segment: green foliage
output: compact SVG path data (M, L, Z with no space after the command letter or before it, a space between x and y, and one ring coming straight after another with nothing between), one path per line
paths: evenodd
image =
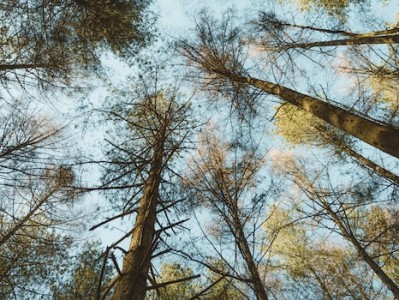
M96 70L100 64L99 55L99 50L110 50L117 54L128 58L132 57L152 39L147 8L151 0L138 1L126 0L119 0L115 1L103 0L90 1L86 0L49 1L45 0L30 1L20 0L13 1L3 1L0 7L0 18L2 25L0 32L0 39L2 46L0 52L2 79L6 83L10 80L21 78L25 78L27 82L19 82L25 84L32 80L38 80L41 86L56 80L63 80L66 84L73 75L79 75L81 71Z
M63 275L68 265L68 251L71 245L71 239L52 233L46 229L41 227L32 226L23 229L19 234L14 236L12 240L0 247L0 299L42 299L41 294L45 295L48 294L51 283L59 277Z
M312 233L312 228L304 222L295 221L295 212L292 212L274 207L272 216L264 227L268 234L273 240L271 251L271 267L280 271L285 272L297 282L307 283L319 288L319 294L323 294L323 298L334 299L343 299L346 297L354 298L359 297L367 297L364 291L365 287L372 287L372 276L369 270L357 260L357 254L344 244L334 244L330 242L316 239L308 234Z
M386 103L388 107L392 110L396 110L399 105L399 81L396 76L392 78L385 76L381 76L375 75L368 78L368 81L375 94L373 97L376 101Z
M212 300L216 299L225 300L236 300L247 299L245 296L245 287L241 284L235 281L217 273L208 270L200 279L195 279L167 285L166 287L159 288L157 292L153 291L148 295L147 299L172 300L184 300L194 296L200 293L199 299L206 300ZM160 284L171 281L186 278L194 275L194 273L190 267L186 267L176 262L170 263L172 264L166 263L162 264L159 275L157 280L157 284ZM226 267L221 260L216 260L211 263L215 269L221 270L221 272L226 272ZM201 293L204 289L208 289L205 292Z
M63 277L62 275L63 280L53 282L51 289L52 291L52 299L57 300L81 299L82 300L97 300L97 293L100 281L100 276L103 271L103 278L101 278L102 286L107 283L108 283L112 276L112 267L107 263L102 272L104 259L99 243L92 242L84 244L80 252L68 258L68 264Z
M300 145L302 144L319 146L332 149L341 158L345 148L351 147L352 143L350 138L337 129L309 113L290 104L282 104L277 108L277 112L275 118L275 124L276 128L273 132L283 137L289 143L293 145Z
M399 223L397 220L397 216L398 212L395 210L390 210L378 206L374 206L369 209L362 211L362 220L359 225L363 232L362 239L370 242L369 249L373 257L377 257L380 264L384 266L383 268L392 279L399 285L399 257L397 251L397 246L399 243Z
M214 284L212 288L206 293L204 295L201 299L206 300L218 299L223 300L242 300L247 299L246 294L246 288L243 284L232 279L224 276L219 273L208 271L205 276L207 279L203 285L206 287ZM227 267L225 263L221 260L215 259L211 264L215 269L221 271L221 273L227 273Z
M160 293L157 295L156 299L163 300L182 300L187 299L195 295L198 291L200 287L198 280L194 279L195 280L189 280L165 286L156 291ZM176 262L170 263L163 263L160 270L159 279L157 282L159 284L170 281L177 280L189 277L194 275L193 271L189 267L185 267L180 264ZM152 293L155 294L155 292Z
M365 0L296 0L299 7L304 10L308 11L315 8L321 8L325 10L328 14L339 19L345 19L347 16L347 9L350 4L364 4Z
M276 128L274 132L279 135L283 136L288 142L294 145L305 144L326 144L326 141L320 133L320 130L327 130L327 124L323 121L317 118L310 113L289 104L282 104L277 109L277 113L275 117L275 122Z

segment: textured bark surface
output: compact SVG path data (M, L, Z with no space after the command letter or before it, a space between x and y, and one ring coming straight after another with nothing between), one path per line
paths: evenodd
M281 99L306 111L334 126L382 151L399 158L399 128L380 123L366 118L334 105L313 97L306 95L285 87L272 83L251 77L245 77L217 70L213 71L226 77L233 81L251 85L269 94L275 95Z
M162 136L156 147L151 163L151 168L147 179L145 185L134 227L132 232L130 245L128 251L124 257L121 276L116 285L115 291L112 300L141 300L145 299L147 288L147 277L150 266L154 237L154 228L156 220L156 215L159 193L159 188L161 180L162 163L162 159L164 144L164 136Z

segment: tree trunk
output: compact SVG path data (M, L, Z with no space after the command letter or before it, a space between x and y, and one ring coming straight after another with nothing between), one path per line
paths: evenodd
M240 220L235 206L233 211L231 212L233 218L234 226L236 233L234 234L237 240L237 244L242 255L245 261L251 276L251 280L253 284L257 300L267 300L268 298L263 284L259 274L258 269L255 263L246 238L244 233L242 224Z
M319 203L339 229L343 237L347 240L353 245L357 252L365 263L370 267L377 276L383 283L392 293L394 295L395 299L399 299L399 287L395 283L384 271L373 259L367 252L354 235L350 228L347 228L342 220L338 215L331 207L329 203L319 193L314 187L307 177L305 176L298 181L298 177L295 176L296 178L294 182L304 191L313 195L315 199L314 201L319 201Z
M46 68L50 68L50 66L45 64L1 64L0 67L0 71L14 70L23 69L27 70L28 69L33 69Z
M351 242L361 257L380 279L388 288L394 295L395 299L399 299L399 287L395 283L382 269L373 259L367 252L352 233L348 231L336 214L332 211L330 207L326 208L326 209L334 221L341 231L341 232L346 239Z
M382 151L399 158L399 128L380 123L377 121L366 118L334 105L313 97L306 95L285 87L276 84L251 77L245 77L233 74L233 73L216 69L212 71L228 78L232 81L250 85L259 89L269 94L275 95L281 99L306 111L334 126Z
M144 300L147 288L147 280L148 272L150 267L153 243L154 239L156 216L159 193L159 188L161 180L162 163L162 159L164 144L164 137L162 136L161 140L157 145L151 163L151 168L147 179L145 183L143 194L132 234L129 248L123 260L122 273L120 278L116 285L116 289L112 299L115 300Z
M369 159L363 156L357 152L347 145L332 133L326 132L323 129L317 128L321 134L322 134L341 150L343 152L358 162L358 164L371 170L380 176L399 186L399 176L384 168L375 163Z
M367 36L360 35L345 39L333 40L327 41L323 41L304 43L292 43L275 47L279 50L294 49L298 48L307 49L317 47L325 47L342 46L365 45L388 44L394 44L399 43L399 35L395 35Z

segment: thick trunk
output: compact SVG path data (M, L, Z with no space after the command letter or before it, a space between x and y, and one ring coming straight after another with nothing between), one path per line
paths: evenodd
M366 118L334 105L313 97L306 95L285 87L276 84L251 77L245 77L218 70L213 71L229 78L232 81L251 85L269 94L275 95L281 99L306 111L353 136L387 153L399 158L399 128L380 123Z
M394 44L399 43L399 35L395 34L393 35L388 35L374 36L362 35L356 36L346 39L333 40L327 41L323 41L304 43L296 43L288 44L277 47L280 50L300 48L303 49L307 49L317 47L325 47L342 46L365 45L390 44Z
M374 37L386 35L391 35L399 32L399 28L388 29L386 30L369 32L365 33L356 33L348 31L339 30L335 30L329 29L310 26L293 24L281 22L281 23L276 22L276 25L286 26L289 27L320 32L331 34L348 36L349 37L354 37L358 38L363 37ZM295 44L291 44L295 47ZM302 43L300 44L304 44L306 43Z
M48 68L50 67L49 65L41 64L2 64L4 65L0 65L0 71L14 70L25 69L25 70L30 69Z
M148 272L150 267L153 242L154 238L156 215L161 177L162 163L163 143L159 143L156 150L152 161L149 175L146 181L135 224L132 234L129 248L123 260L122 273L120 278L116 285L115 291L112 300L141 300L145 299L147 287L147 280Z

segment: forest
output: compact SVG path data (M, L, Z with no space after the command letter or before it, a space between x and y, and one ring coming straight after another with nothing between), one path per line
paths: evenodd
M399 2L395 0L78 0L2 0L0 6L0 300L39 299L64 300L325 300L399 300Z

